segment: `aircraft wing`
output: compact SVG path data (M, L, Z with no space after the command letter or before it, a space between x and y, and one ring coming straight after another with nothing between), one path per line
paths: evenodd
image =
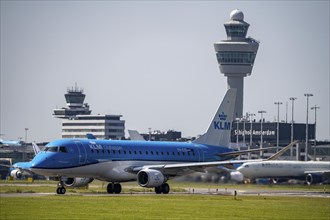
M261 160L229 160L225 161L207 162L180 163L176 164L151 165L149 165L138 167L134 167L126 169L127 172L136 173L137 173L141 170L148 169L152 169L161 171L164 175L174 176L179 174L180 173L188 172L189 171L200 172L204 172L206 168L211 167L218 166L222 166L232 164L237 164L246 162L257 161L263 161Z

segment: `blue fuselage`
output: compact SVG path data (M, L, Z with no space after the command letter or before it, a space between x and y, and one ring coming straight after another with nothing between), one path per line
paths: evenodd
M145 163L152 162L154 165L158 160L162 165L164 162L173 163L201 162L212 161L217 161L230 159L232 157L221 157L217 154L233 151L231 149L224 147L207 146L193 143L173 142L158 142L136 141L97 140L83 139L61 139L47 144L45 150L39 153L31 162L31 168L46 169L58 169L78 167L98 163L109 161L144 161Z

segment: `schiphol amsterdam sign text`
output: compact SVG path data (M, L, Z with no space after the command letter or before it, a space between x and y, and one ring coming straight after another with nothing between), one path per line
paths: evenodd
M260 135L262 134L264 136L273 136L277 133L275 131L271 130L265 130L261 132L261 130L252 130L252 135ZM240 130L235 129L237 130L234 130L234 134L237 135L251 135L251 131L249 130L243 130L245 131L238 129Z

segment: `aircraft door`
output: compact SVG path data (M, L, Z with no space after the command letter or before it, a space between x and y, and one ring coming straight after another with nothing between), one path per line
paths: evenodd
M204 162L204 151L199 149L197 149L198 156L199 158L199 162Z
M78 149L79 157L79 164L81 165L86 163L87 156L85 146L80 142L75 142L76 145Z

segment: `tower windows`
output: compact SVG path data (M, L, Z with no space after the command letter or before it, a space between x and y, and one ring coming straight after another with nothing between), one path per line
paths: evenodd
M227 25L229 26L225 26L226 32L228 37L241 37L245 38L247 33L248 27L250 26L240 25Z
M219 63L223 64L227 63L244 64L249 64L253 65L255 58L256 54L252 52L239 52L233 51L235 52L227 51L221 51L217 53L217 58Z

